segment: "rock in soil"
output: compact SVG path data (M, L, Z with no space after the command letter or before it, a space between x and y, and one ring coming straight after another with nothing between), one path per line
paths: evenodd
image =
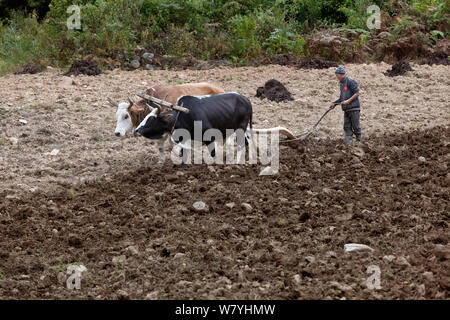
M205 212L209 210L208 206L202 201L198 201L194 203L193 202L193 207L195 211L200 212Z

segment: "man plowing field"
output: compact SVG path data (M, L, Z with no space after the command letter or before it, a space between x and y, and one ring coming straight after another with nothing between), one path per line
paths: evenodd
M344 112L344 120L345 142L351 145L354 133L357 140L361 142L360 113L359 90L357 82L353 79L349 77L343 67L338 67L335 72L337 78L340 82L340 96L338 100L334 101L330 108L333 109L336 105L341 104L341 107Z

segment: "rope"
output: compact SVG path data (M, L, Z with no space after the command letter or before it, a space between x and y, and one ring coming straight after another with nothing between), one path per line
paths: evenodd
M177 115L174 123L171 130L170 135L172 135L175 128L175 126L177 122L180 112L181 111L177 111Z

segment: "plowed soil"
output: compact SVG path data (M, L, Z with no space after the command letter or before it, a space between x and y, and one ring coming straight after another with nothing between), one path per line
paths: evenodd
M414 66L414 71L399 80L385 77L382 73L389 65L375 65L347 65L346 70L360 83L364 142L347 148L342 141L342 112L335 110L322 121L317 132L307 141L281 145L280 153L280 173L273 176L258 176L262 166L197 165L182 169L169 163L159 166L157 148L146 140L130 137L119 139L114 136L115 110L108 106L106 97L124 101L129 94L143 91L153 84L208 81L221 85L228 91L239 91L250 98L254 106L255 127L285 126L298 133L311 125L338 94L338 84L334 77L334 69L303 71L277 66L232 69L222 68L201 71L111 72L95 77L63 77L58 69L34 75L10 75L0 79L4 94L0 99L0 298L79 299L421 299L448 299L450 290L449 189L450 140L447 66ZM272 102L253 97L257 86L272 78L275 73L298 100L280 104L275 113ZM88 268L79 291L66 288L66 269L69 264L82 264ZM367 268L374 265L380 268L380 289L367 288ZM346 243L366 244L375 250L344 253ZM208 212L196 212L192 206L195 201L204 201L209 207ZM248 203L252 209L244 210L241 203ZM56 156L49 153L54 149L60 150Z

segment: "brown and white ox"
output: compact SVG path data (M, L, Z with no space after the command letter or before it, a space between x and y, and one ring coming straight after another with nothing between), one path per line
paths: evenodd
M152 110L146 105L148 104L152 107L157 107L143 99L133 103L129 98L129 102L115 103L111 101L109 102L118 108L116 114L117 122L115 130L115 135L118 137L122 137L129 133L134 133L135 130L144 119L150 112ZM188 95L193 96L199 96L214 95L224 93L223 89L212 84L206 83L191 83L193 84L169 85L159 85L146 90L146 94L173 104L182 96ZM159 149L162 162L165 158L164 155L165 145L168 135L159 141ZM164 106L163 105L161 111L165 111Z

